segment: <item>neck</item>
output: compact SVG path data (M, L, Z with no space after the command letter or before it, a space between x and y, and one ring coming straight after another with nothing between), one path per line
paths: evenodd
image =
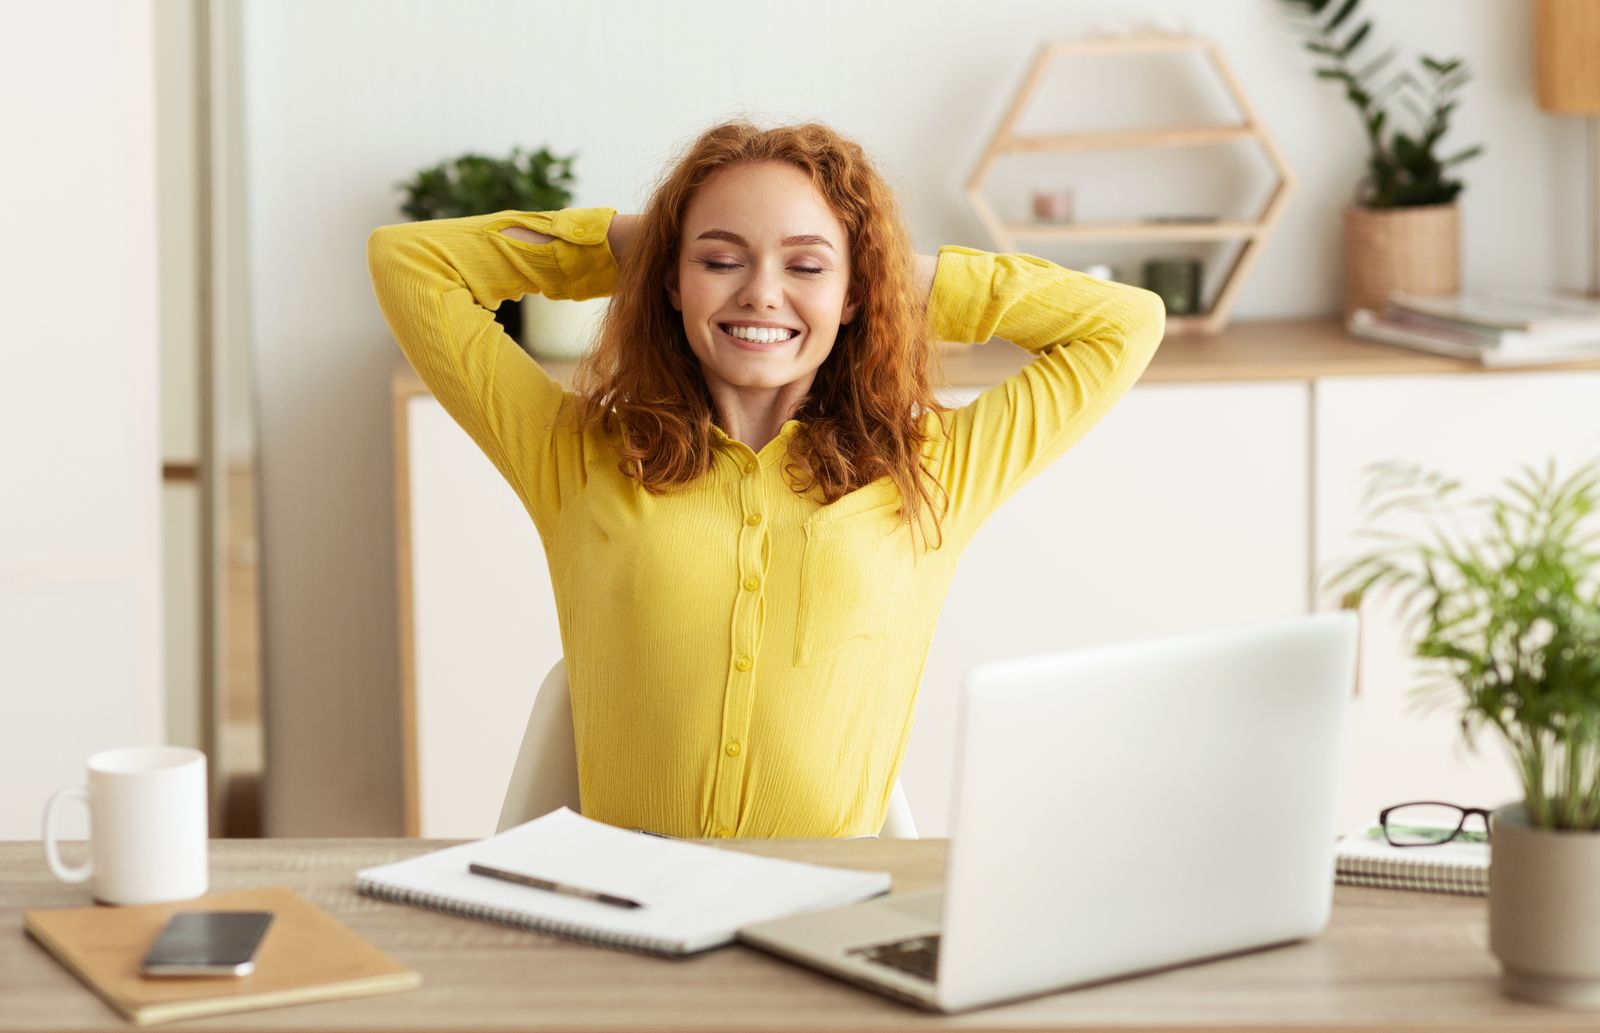
M749 388L714 382L707 382L717 421L728 436L744 443L757 452L777 435L786 421L792 418L803 402L814 378L810 376L778 388Z

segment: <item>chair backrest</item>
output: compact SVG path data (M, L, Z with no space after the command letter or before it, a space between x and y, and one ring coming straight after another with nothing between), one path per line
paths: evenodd
M581 814L575 743L569 689L564 660L558 660L538 688L504 800L496 831L502 831L564 806ZM896 781L881 835L885 838L917 839L914 822L901 785Z
M570 697L565 663L559 659L546 676L537 691L502 806L497 832L528 821L564 806L581 814L578 776Z

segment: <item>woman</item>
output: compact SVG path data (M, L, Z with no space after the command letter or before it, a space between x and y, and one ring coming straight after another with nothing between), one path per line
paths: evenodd
M1154 294L1072 272L1036 257L943 246L937 256L914 256L894 198L859 146L817 123L763 130L738 121L706 130L671 170L637 218L607 208L517 212L381 227L369 239L369 267L384 316L415 370L517 491L541 536L552 577L571 689L584 813L601 821L682 836L835 837L878 833L908 739L923 661L957 558L980 524L1008 495L1074 443L1139 377L1162 337L1164 311ZM596 348L567 392L502 333L490 310L533 290L558 299L613 295ZM955 412L937 405L928 384L931 341L983 342L998 335L1038 354L1026 368Z

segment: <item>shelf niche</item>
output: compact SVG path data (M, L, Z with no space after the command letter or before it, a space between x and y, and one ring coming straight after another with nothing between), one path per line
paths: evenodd
M1204 312L1168 318L1167 335L1214 334L1225 328L1237 294L1277 222L1294 187L1295 177L1225 58L1211 41L1200 37L1152 36L1096 40L1057 41L1044 43L967 182L965 192L977 217L1001 251L1018 251L1021 240L1068 242L1215 242L1240 244ZM1002 220L981 190L1001 156L1192 148L1231 143L1254 143L1259 147L1276 179L1260 212L1254 219L1224 218L1205 222L1111 221L1018 223ZM1126 129L1100 129L1083 132L1019 133L1015 129L1050 66L1057 61L1088 57L1148 56L1198 54L1243 116L1243 121L1232 125L1179 125Z

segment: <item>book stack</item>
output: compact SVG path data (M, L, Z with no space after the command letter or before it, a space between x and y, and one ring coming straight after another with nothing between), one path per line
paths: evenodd
M1356 336L1423 351L1472 360L1487 368L1560 364L1600 358L1600 300L1535 291L1484 291L1441 296L1395 295L1380 312L1360 308L1350 318L1348 330Z
M1487 894L1490 854L1487 843L1454 841L1431 846L1396 847L1383 840L1381 830L1375 829L1364 835L1341 838L1336 849L1335 883L1348 885L1481 896Z

